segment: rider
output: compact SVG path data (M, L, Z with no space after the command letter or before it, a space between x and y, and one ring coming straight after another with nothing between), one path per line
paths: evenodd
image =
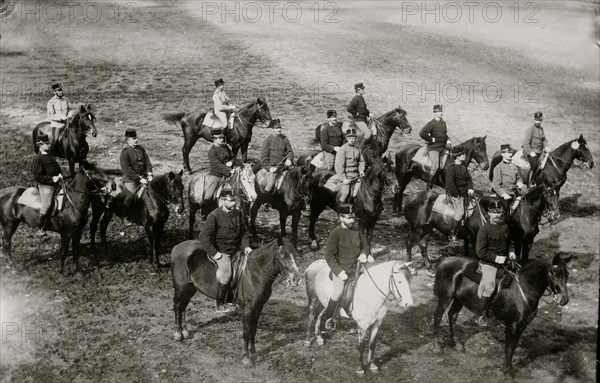
M454 210L454 221L451 226L451 231L450 240L454 243L459 228L461 225L461 221L466 215L466 209L468 205L468 196L474 194L472 177L469 173L467 168L464 163L466 156L462 149L458 149L454 154L454 163L445 170L445 188Z
M246 256L251 252L249 236L240 212L236 208L236 201L232 189L226 185L220 194L221 206L209 213L200 233L199 239L203 248L207 253L217 264L216 278L217 282L216 307L218 313L228 312L232 309L225 307L226 300L226 296L232 276L231 257L243 249Z
M52 130L53 138L54 141L58 137L59 133L65 126L70 113L70 101L63 94L63 90L60 83L56 83L51 86L54 95L47 103L47 117L50 122L51 128L57 128Z
M520 194L525 191L526 187L523 183L516 165L512 163L513 151L509 144L501 144L501 153L503 160L493 169L492 187L493 191L501 198L504 200L505 207L507 211L511 201L517 201L521 199Z
M224 140L224 135L222 129L213 129L211 131L213 142L208 152L208 157L210 168L207 183L207 187L205 191L205 198L208 200L215 198L215 193L224 178L229 177L234 171L232 168L234 156L232 152Z
M337 122L337 112L334 110L328 110L327 113L328 122L320 126L320 144L323 151L323 159L326 165L326 170L331 170L334 166L336 152L338 152L343 143L344 139L341 127L342 124Z
M266 179L265 191L269 193L272 191L278 175L282 173L284 169L292 165L292 162L294 158L294 153L288 138L282 134L282 127L279 119L270 120L269 128L273 128L273 134L265 139L260 156L260 160L263 166L269 173Z
M477 293L481 301L482 314L477 320L477 324L485 327L487 314L489 308L490 300L495 288L495 281L498 268L503 266L508 256L510 260L516 260L516 253L508 251L511 244L508 228L503 219L503 210L500 204L496 201L492 201L488 211L490 220L479 229L476 242L476 253L479 260L479 266L482 276Z
M58 181L63 178L61 169L55 158L49 153L50 147L49 137L43 133L38 136L37 144L39 148L39 153L35 156L31 165L31 169L40 195L41 201L40 215L38 220L39 236L45 236L46 234L44 230L47 220L52 212L52 207Z
M126 219L131 206L136 197L137 193L141 186L146 186L152 179L152 164L143 147L139 145L136 130L131 128L127 128L125 134L127 145L122 151L120 157L120 166L123 173L122 182L126 189L132 193L125 198L123 205L123 213Z
M374 260L369 250L369 246L361 235L359 231L354 229L355 219L352 205L348 204L342 204L338 210L339 215L340 225L332 230L329 236L325 254L326 261L332 272L333 288L328 304L321 318L326 320L325 325L326 329L333 329L335 326L332 320L338 304L344 289L345 281L356 273L357 261L361 263L367 262L372 263Z
M350 194L352 183L360 184L360 177L364 176L364 173L366 164L361 152L360 148L355 146L356 140L356 129L351 128L347 130L346 134L347 142L337 151L335 159L335 178L343 182L340 191L340 203L344 203Z
M350 113L355 125L364 133L364 140L368 139L372 134L376 136L377 132L376 127L372 126L369 130L368 123L373 117L372 113L367 108L367 106L363 96L365 91L364 83L358 83L354 85L356 94L350 102L346 110Z
M236 105L230 105L230 99L227 95L224 90L224 79L219 79L215 81L215 85L216 89L212 97L214 105L214 114L219 120L224 129L227 129L228 126L227 113L232 111L236 109Z
M543 116L542 111L534 112L534 124L527 129L525 133L525 137L522 145L524 153L525 153L530 164L529 181L529 185L533 182L535 177L535 173L537 170L542 152L549 152L548 143L542 126Z
M427 188L430 189L433 187L436 175L440 166L440 154L448 147L452 145L448 137L446 122L442 119L443 115L443 106L438 104L433 107L434 118L423 127L420 132L420 137L427 142L427 149L432 165L429 175L429 180L427 184Z

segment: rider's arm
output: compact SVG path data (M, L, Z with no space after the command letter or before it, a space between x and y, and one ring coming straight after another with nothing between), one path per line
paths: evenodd
M422 139L429 143L433 142L432 141L431 132L432 129L431 122L428 122L421 130L419 134Z
M473 182L471 174L470 174L468 169L466 165L465 167L465 171L467 176L468 184L468 189L473 189Z
M354 97L349 104L347 108L347 110L352 116L353 117L358 117L357 104L357 99L358 98Z
M40 159L37 155L33 160L32 163L31 168L34 178L34 180L38 183L46 185L52 185L53 183L52 177L44 174L43 167Z
M47 105L47 114L48 120L53 121L62 122L67 118L66 114L61 113L61 111L57 110L57 106L53 102L49 101Z
M286 154L286 158L291 161L295 160L294 159L294 153L292 147L288 138L286 136L284 139Z
M320 134L320 143L322 150L333 154L335 153L334 148L329 142L329 136L326 125L322 125L321 127Z
M215 245L216 241L217 222L214 214L209 214L201 230L199 237L202 247L207 253L210 257L214 257L218 250Z
M221 176L225 177L229 177L231 173L230 168L220 161L217 155L217 151L213 146L208 152L208 158L210 166L211 169L215 169Z
M345 159L346 155L345 150L343 145L336 153L335 158L334 168L337 176L345 178Z
M270 150L271 136L265 139L260 155L260 161L263 166L267 169L271 168L270 157Z
M532 150L530 144L531 146L531 141L533 133L533 126L531 126L525 131L525 135L524 140L522 145L524 153L524 154L528 156L531 152Z
M326 248L325 258L327 263L332 270L333 274L338 275L343 270L339 262L339 257L338 246L339 244L338 231L334 229L330 234L328 240Z
M152 173L152 165L150 160L144 148L141 148L144 156L145 169L147 174L151 175Z
M241 217L241 213L240 215L240 221L241 235L241 239L240 248L243 249L249 248L251 244L250 241L250 236L249 231L245 223Z
M359 153L359 162L358 169L359 173L363 174L366 168L366 163L363 155L361 150Z
M490 262L494 262L495 256L490 254L488 248L488 225L483 225L479 230L477 235L476 244L476 254L479 259L484 260Z
M498 164L494 169L493 172L492 190L499 196L501 197L505 194L507 194L506 190L503 189L501 184L502 180L502 172L500 168L502 164Z
M459 196L458 190L456 186L454 166L449 166L445 171L445 188L447 192L450 196L455 197Z

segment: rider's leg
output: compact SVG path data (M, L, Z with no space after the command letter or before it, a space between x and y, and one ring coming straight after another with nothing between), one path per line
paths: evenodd
M434 185L435 177L439 168L440 153L437 151L432 150L428 152L428 154L430 158L431 168L429 174L430 178L427 184L427 189L431 189Z
M325 320L325 327L328 329L335 329L335 314L338 304L343 292L345 282L341 280L338 276L334 274L332 278L333 280L333 286L332 293L329 300L324 312L320 320Z

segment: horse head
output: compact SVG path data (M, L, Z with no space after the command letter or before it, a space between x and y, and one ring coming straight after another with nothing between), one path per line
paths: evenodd
M401 262L393 262L390 278L390 286L391 292L400 303L400 307L408 307L414 304L410 288L410 282L411 274L408 268L408 264Z
M304 165L298 166L298 171L299 177L298 182L297 189L303 200L307 207L309 205L312 197L312 190L313 174L316 168L313 164L308 163Z
M85 185L85 190L104 195L108 195L111 191L113 181L107 176L103 170L99 168L93 163L84 160L73 181L75 183L80 182ZM84 180L79 182L78 178Z
M559 202L559 197L555 187L545 186L542 192L542 197L544 205L544 214L550 223L560 217Z
M279 238L277 241L278 248L277 251L277 261L280 267L282 273L287 275L286 282L294 286L298 286L301 281L301 276L296 264L295 260L298 254L293 245L287 238Z
M257 197L255 186L255 175L252 169L252 164L248 163L244 163L241 167L236 169L236 177L248 199L251 202L255 201Z
M173 173L171 170L168 174L168 181L167 185L168 191L168 197L169 202L175 205L175 211L177 215L181 214L184 210L184 188L182 180L183 170L178 173Z
M97 137L97 130L95 126L95 122L96 118L92 112L92 107L89 103L88 106L81 105L79 110L73 117L72 124L78 128L81 132L86 135L90 132L93 137Z
M571 147L576 151L575 158L582 162L582 166L587 167L591 169L594 165L593 159L587 143L582 134L577 140L571 142Z
M400 105L393 111L397 112L395 113L395 117L396 125L395 130L399 131L400 135L406 134L410 134L412 131L412 127L408 121L407 118L407 112Z
M552 260L552 264L548 273L549 286L548 287L553 295L554 302L562 306L566 305L569 300L567 283L568 275L567 263L571 260L572 255L565 259L561 258L559 254L556 254Z
M474 159L485 172L489 167L486 142L485 141L487 136L482 137L474 137L471 141L473 147L468 147L468 144L464 146L465 152L470 150L470 157Z
M256 106L258 116L258 120L259 120L266 125L272 118L271 117L269 108L265 100L264 99L259 97L257 99L255 104Z

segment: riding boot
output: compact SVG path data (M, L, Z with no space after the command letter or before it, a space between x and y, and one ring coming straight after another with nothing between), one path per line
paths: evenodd
M462 220L453 220L451 224L450 233L449 237L448 238L451 243L455 243L457 242L457 238L458 232L460 228L462 225Z
M482 314L476 321L477 324L481 327L486 327L487 325L487 317L490 303L491 297L482 297L480 301L481 302L480 304L482 308Z
M218 313L226 313L232 311L231 309L226 306L226 298L228 290L227 286L220 283L218 283L216 299L216 310L214 310Z
M39 236L43 237L47 235L46 231L45 233L45 228L47 224L47 221L49 213L44 213L46 214L40 214L40 215L38 219L37 227L39 228Z
M133 224L130 220L129 213L134 201L136 197L136 193L132 193L129 195L127 195L123 203L122 211L123 213L123 222L126 226L130 226Z
M321 318L321 320L325 320L325 328L329 330L335 330L335 322L334 315L338 305L338 301L330 299L326 308Z

